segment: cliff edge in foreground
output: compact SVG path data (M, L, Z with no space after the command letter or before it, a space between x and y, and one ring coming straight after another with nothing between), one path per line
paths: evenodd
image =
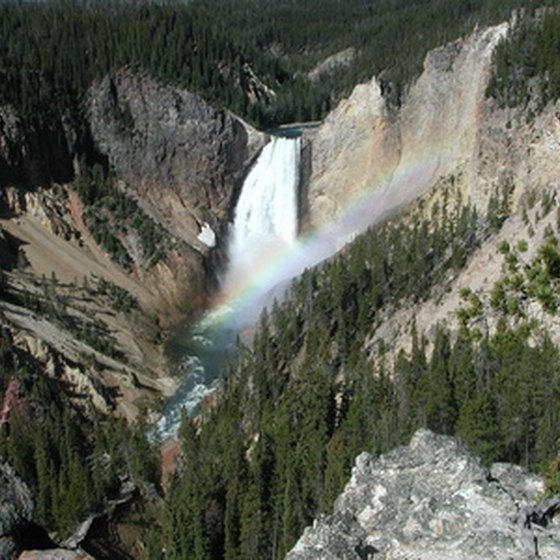
M560 558L560 522L552 517L559 506L559 500L550 499L536 504L543 491L542 479L512 464L497 463L486 469L459 439L434 434L427 430L418 430L407 447L398 448L376 459L366 452L358 456L350 481L335 503L333 515L322 517L309 527L287 556L287 560L335 559L342 560L358 559L393 560L400 559L431 560Z

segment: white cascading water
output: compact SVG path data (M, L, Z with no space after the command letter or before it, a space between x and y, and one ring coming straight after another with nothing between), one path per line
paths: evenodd
M228 252L230 264L224 282L224 292L239 291L248 286L251 279L261 263L295 242L298 231L298 191L300 148L300 138L273 137L263 149L255 165L245 180L236 208ZM156 428L161 437L170 436L177 430L183 411L189 415L197 408L198 404L214 390L217 384L216 357L234 337L235 331L215 333L213 325L222 321L227 309L221 308L213 311L190 332L189 337L193 354L184 357L180 368L184 371L184 383L168 402ZM241 319L238 325L247 326ZM206 333L213 332L213 336Z
M226 293L232 289L238 290L243 283L263 258L269 259L271 255L289 246L296 238L298 230L298 190L300 147L300 138L272 137L271 141L265 146L245 181L236 207L228 253L230 263L224 286Z

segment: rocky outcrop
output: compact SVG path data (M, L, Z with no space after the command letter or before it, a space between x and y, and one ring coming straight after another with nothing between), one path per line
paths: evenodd
M224 233L248 167L264 144L265 137L228 112L215 110L199 97L187 91L160 85L145 75L125 69L115 75L106 77L90 89L88 97L88 116L94 140L99 150L107 156L117 175L125 181L128 189L147 213L172 233L199 250L207 249L203 238L199 238L205 224L220 236Z
M30 490L24 482L16 475L11 467L6 463L2 462L0 457L0 536L9 535L19 526L30 520L34 510L34 506Z
M8 464L2 461L0 456L0 560L15 560L16 558L28 560L94 560L77 546L74 550L63 549L33 550L22 551L28 543L37 542L43 531L31 523L34 511L34 504L31 492L25 483L19 478ZM42 537L43 542L49 543L50 539Z
M141 236L133 227L124 227L115 235L136 267L135 280L154 296L146 307L166 324L176 321L181 314L179 308L192 307L194 294L211 290L224 257L223 243L242 182L251 164L266 141L266 137L227 111L214 109L198 96L181 89L160 85L145 74L126 68L91 85L86 97L83 114L78 123L63 114L49 119L48 130L38 130L38 124L24 118L11 106L0 106L0 183L4 217L30 216L65 240L78 234L77 242L93 245L83 223L81 207L72 192L61 215L59 200L56 209L50 202L55 199L48 190L37 187L70 182L76 174L80 174L82 162L108 164L114 173L116 186L137 202L138 206L165 231L166 245L159 248L166 256L153 266L145 259ZM93 253L103 252L93 246Z
M375 77L369 83L358 85L350 97L339 104L316 132L311 133L311 174L308 187L308 212L306 226L316 227L341 217L351 202L363 204L363 200L374 192L383 193L383 198L363 211L369 214L363 217L362 229L382 214L410 201L446 175L459 172L477 155L480 116L485 104L485 92L494 47L507 30L507 24L488 29L475 31L471 36L430 52L426 57L423 73L410 89L402 106L398 110L389 107L379 83Z
M491 98L483 106L478 119L479 124L475 151L465 181L465 193L475 201L486 199L491 192L495 192L497 187L506 183L513 187L512 197L515 201L528 195L531 190L537 192L546 187L556 191L560 172L560 161L557 154L560 147L560 101L552 102L542 110L536 111L534 106L501 109Z
M62 549L52 549L50 550L37 550L25 551L19 556L19 560L94 560L94 558L88 554L82 551L74 551Z
M350 47L332 55L321 61L311 70L307 73L307 77L312 81L317 81L326 74L330 74L345 67L349 66L356 57L356 50L354 47Z
M12 537L0 537L0 560L14 560L18 557L19 549L18 545Z
M14 538L31 519L34 509L34 505L30 490L24 482L16 475L11 467L0 458L0 560L11 560L17 557L20 548L16 539Z
M270 88L258 77L249 63L244 63L242 66L239 77L239 84L250 102L254 104L258 102L269 103L275 99L277 95L275 91Z
M84 123L74 131L70 122L59 124L63 133L52 144L52 149L67 154L59 159L70 180L84 162L108 164L114 171L116 187L126 192L159 226L166 243L157 247L164 256L154 263L144 259L139 229L126 224L112 232L128 253L131 265L125 272L96 241L87 226L86 210L71 185L39 186L54 176L43 169L44 151L31 149L36 135L31 124L10 107L0 107L0 181L3 224L0 233L0 260L5 270L28 264L25 276L16 270L8 282L34 294L40 278L56 278L59 286L86 286L82 303L105 324L117 347L125 352L127 368L94 352L96 362L109 366L96 374L93 368L83 367L83 341L72 340L72 333L28 311L1 304L15 335L22 328L22 345L51 371L53 363L63 364L63 377L83 393L90 395L96 409L106 412L114 406L105 397L118 393L118 412L131 419L138 413L135 403L143 393L159 393L160 386L148 377L167 373L159 331L180 320L187 312L204 307L223 255L222 240L245 174L267 138L231 114L211 108L201 98L186 91L160 85L144 75L125 69L91 86L87 99ZM90 289L101 278L129 292L138 302L138 311L118 314ZM162 390L167 395L175 385L166 379ZM70 301L78 303L78 288L68 294Z
M335 503L333 514L321 518L307 530L287 556L287 560L354 559L374 558L378 560L414 558L420 560L448 560L560 558L560 524L553 517L560 501L546 501L537 506L535 501L543 492L543 480L515 465L500 463L484 468L477 457L468 450L459 439L436 435L427 430L419 430L408 445L376 458L365 452L358 457L350 481Z

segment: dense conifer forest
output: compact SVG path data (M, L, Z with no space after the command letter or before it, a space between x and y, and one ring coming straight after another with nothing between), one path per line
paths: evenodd
M292 73L305 75L316 65L329 56L351 47L357 50L352 62L320 77L314 84L313 92L318 98L304 96L305 106L313 107L311 115L323 116L324 111L350 92L353 86L376 75L382 82L386 98L399 105L412 80L420 74L426 52L468 33L477 25L487 25L508 20L513 9L524 7L530 10L543 4L532 1L516 1L496 2L481 0L466 2L422 0L411 2L407 0L378 1L358 0L314 0L295 2L288 0L269 1L265 0L195 0L195 4L205 7L231 34L259 47L263 51L277 54ZM279 104L293 105L285 114L281 107L270 109L275 120L297 120L299 91L289 92L288 99L279 99Z
M496 98L501 106L512 107L531 103L531 111L537 112L543 109L549 101L558 99L560 95L560 66L558 62L558 53L560 49L560 14L550 11L541 10L532 16L519 18L512 33L499 46L495 54L495 69L493 77L488 87L488 93Z
M477 24L481 25L508 19L512 8L538 5L533 1L510 0L498 3L484 0L470 2L424 1L369 2L362 0L329 0L325 2L306 0L301 2L245 0L196 0L192 2L81 2L77 0L54 0L49 2L4 2L0 7L0 104L13 104L31 126L41 129L52 127L62 116L80 125L83 94L92 81L127 65L147 72L159 80L197 92L214 105L231 109L261 127L269 127L288 122L320 118L357 83L377 74L382 79L386 93L395 103L399 103L410 81L420 73L424 55L429 49L465 34ZM305 75L316 64L328 56L351 46L358 53L348 66L311 81ZM253 75L263 86L249 86Z

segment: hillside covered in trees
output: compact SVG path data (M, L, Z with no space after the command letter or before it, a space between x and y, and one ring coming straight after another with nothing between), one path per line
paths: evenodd
M162 540L170 558L282 558L319 512L328 512L347 481L355 456L365 449L378 454L407 442L418 427L426 427L439 433L459 435L487 462L507 461L546 471L558 453L557 397L560 381L557 359L559 350L539 324L528 319L524 310L534 300L552 315L559 309L556 265L560 260L558 231L550 229L536 259L528 266L506 246L500 247L510 271L496 285L486 300L465 289L463 305L456 311L461 327L458 333L441 323L432 340L412 329L410 352L393 353L382 344L371 348L368 337L382 322L383 310L419 303L435 294L447 280L463 268L474 251L499 231L510 212L508 190L493 197L484 215L462 201L450 182L428 214L425 209L372 228L335 259L305 274L292 285L288 299L263 314L252 346L239 348L215 407L200 419L185 421L182 430L184 465L173 492L168 494ZM496 313L497 329L490 331L483 317ZM557 474L551 470L551 489L557 489Z
M230 109L261 127L271 127L288 122L322 118L331 107L357 83L378 74L390 98L398 104L410 81L419 74L424 55L429 49L465 34L475 27L508 19L513 8L538 6L534 1L510 0L498 3L481 0L467 3L443 0L437 2L365 1L361 0L317 2L313 1L199 0L192 2L81 2L77 0L54 0L47 2L5 2L0 5L0 104L12 104L34 127L47 128L61 117L80 123L81 100L92 81L127 65L146 72L161 81L186 88L201 95L212 104ZM348 65L310 80L306 74L323 59L352 46L357 54Z

